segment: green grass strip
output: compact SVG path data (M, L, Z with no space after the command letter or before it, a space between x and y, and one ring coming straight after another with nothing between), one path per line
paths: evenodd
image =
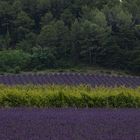
M51 86L35 86L31 85L25 86L12 86L14 87L8 86L0 85L0 106L1 108L6 107L28 107L49 108L51 107L56 108L61 107L65 108L69 107L80 108L140 108L140 88L133 89L129 88L121 87L111 88L99 87L93 88L89 86L83 86L85 85L77 86L55 86L57 85Z

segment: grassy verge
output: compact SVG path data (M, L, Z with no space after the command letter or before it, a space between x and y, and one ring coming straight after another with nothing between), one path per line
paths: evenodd
M35 86L31 85L25 86L18 86L10 87L1 85L0 88L0 107L40 107L38 108L47 107L67 107L86 108L84 107L93 108L140 108L140 88L134 89L122 87L114 88L110 88L100 87L94 88L87 86Z
M131 73L124 71L119 70L107 69L100 67L95 66L91 67L85 66L76 66L78 67L66 68L62 68L52 69L48 69L40 71L35 70L30 72L20 72L23 73L36 73L40 74L41 72L41 74L50 73L63 73L61 72L69 73L73 73L71 72L77 73L81 73L94 74L98 74L113 75L124 75L122 76L128 75L132 75Z

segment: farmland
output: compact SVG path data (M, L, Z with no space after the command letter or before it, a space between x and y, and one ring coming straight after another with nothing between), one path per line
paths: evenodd
M140 109L114 109L116 110L108 109L29 109L21 108L19 109L0 109L0 139L3 140L139 140L140 138Z
M1 75L0 78L0 99L0 140L62 140L140 140L140 98L139 77L128 77L106 76L97 75L77 74L60 74L56 74L40 75Z
M81 84L85 85L89 85L94 87L99 86L111 87L122 86L135 88L140 86L140 77L132 76L122 76L104 75L91 74L73 73L50 73L48 74L20 74L14 75L10 74L4 75L0 75L0 84L9 85L30 85L28 84L37 85L81 85Z

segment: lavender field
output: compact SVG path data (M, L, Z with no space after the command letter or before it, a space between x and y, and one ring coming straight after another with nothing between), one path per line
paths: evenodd
M112 110L108 109L31 109L22 108L18 109L0 109L0 140L140 140L140 109L116 109Z
M8 85L12 86L15 85L30 85L28 84L39 85L75 85L90 85L94 87L97 86L114 87L118 86L116 87L122 86L135 88L140 86L140 77L128 76L120 76L102 75L87 74L73 73L51 73L49 74L29 74L9 75L0 75L0 84Z

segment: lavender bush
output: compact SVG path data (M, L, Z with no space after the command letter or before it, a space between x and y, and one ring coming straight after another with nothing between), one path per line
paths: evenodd
M120 109L116 110L100 109L41 109L25 109L22 108L18 109L0 109L0 140L140 140L140 109Z

